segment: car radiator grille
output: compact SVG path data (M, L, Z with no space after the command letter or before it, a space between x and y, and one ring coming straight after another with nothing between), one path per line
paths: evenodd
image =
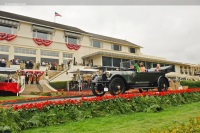
M106 74L103 74L102 76L102 80L105 81L107 80L107 78Z

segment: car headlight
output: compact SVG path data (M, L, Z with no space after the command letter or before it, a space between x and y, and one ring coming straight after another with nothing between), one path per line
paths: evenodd
M105 72L107 78L109 78L111 74L109 73L111 72Z
M96 74L93 74L91 76L93 80L96 76Z
M100 69L97 73L98 76L101 76L102 75L102 71Z

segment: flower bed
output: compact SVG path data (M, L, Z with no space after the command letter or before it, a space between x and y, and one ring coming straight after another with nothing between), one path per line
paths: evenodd
M17 131L33 127L37 127L65 123L72 121L76 121L94 117L104 116L121 114L133 112L158 112L168 107L173 106L178 106L187 103L195 102L200 101L200 89L189 89L187 90L182 90L162 92L155 92L137 93L125 94L116 96L112 96L108 95L102 97L86 98L82 97L82 100L74 100L68 99L70 100L48 101L31 104L18 105L8 106L0 110L1 115L0 120L1 121L0 126L6 126L10 127L13 131Z

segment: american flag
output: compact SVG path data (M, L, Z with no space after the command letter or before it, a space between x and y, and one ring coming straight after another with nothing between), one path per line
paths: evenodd
M55 16L60 16L61 18L61 15L59 13L55 12Z

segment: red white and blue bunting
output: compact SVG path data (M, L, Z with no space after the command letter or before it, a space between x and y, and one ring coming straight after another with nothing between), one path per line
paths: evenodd
M73 44L66 43L66 45L70 50L74 50L72 49L77 50L81 47L81 45Z
M10 41L14 39L14 37L15 39L17 35L12 34L0 33L0 40L5 40Z
M33 38L34 42L39 45L49 46L53 41L49 40L46 40L37 38Z

